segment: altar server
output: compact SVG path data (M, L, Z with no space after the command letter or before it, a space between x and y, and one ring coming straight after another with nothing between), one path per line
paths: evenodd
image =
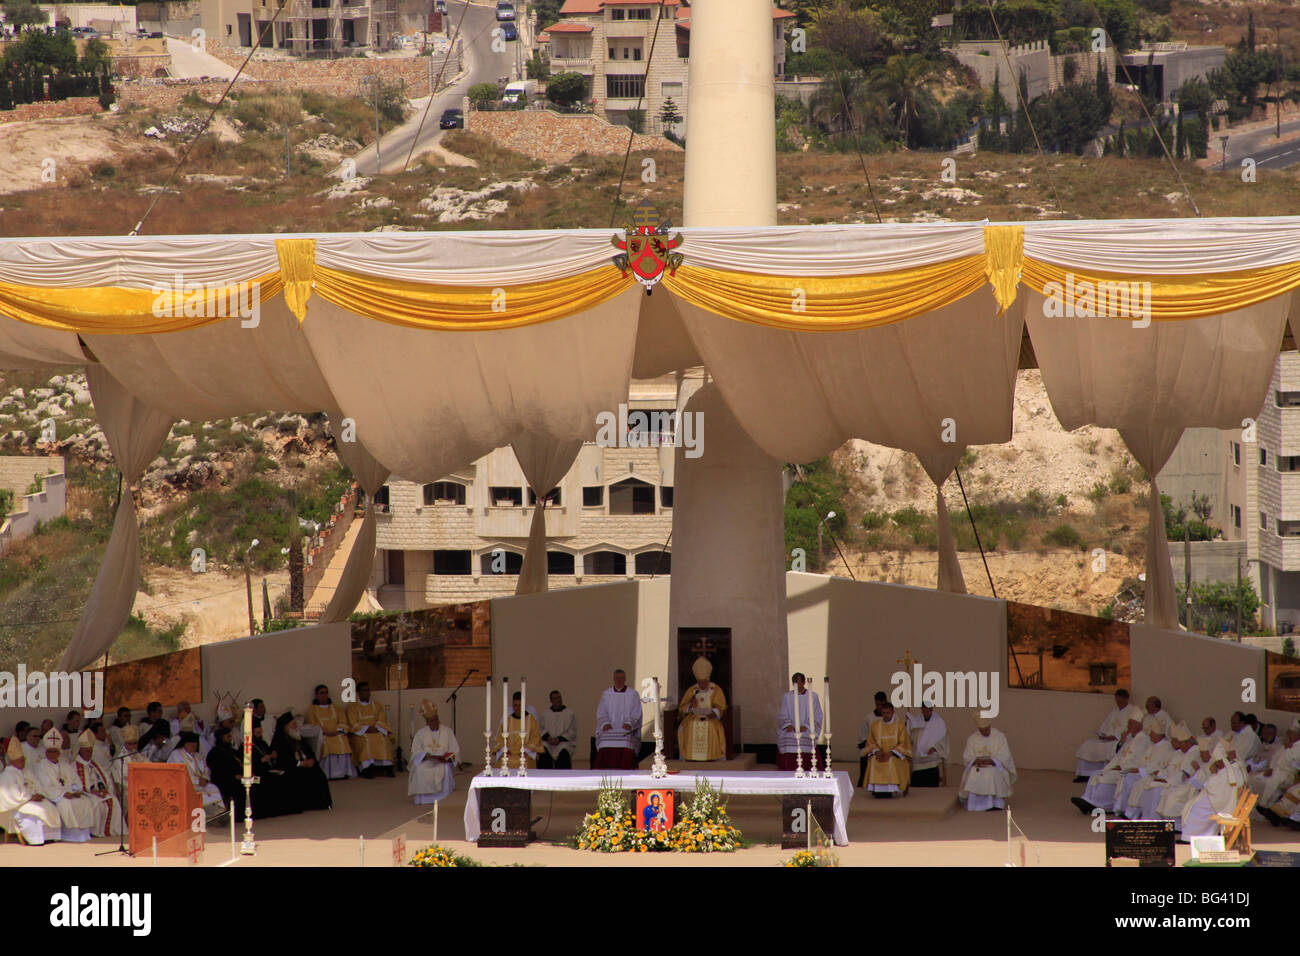
M945 721L932 707L923 704L919 714L909 713L907 718L912 744L911 778L909 783L913 787L939 787L941 782L941 769L948 761L950 744Z
M543 769L571 769L578 735L578 724L576 714L564 704L562 696L558 690L554 690L549 694L550 706L537 716L542 734L543 749L538 758L538 768Z
M612 686L602 692L596 717L596 759L592 769L613 769L634 770L637 766L641 737L642 707L639 695L627 685L625 672L620 669L613 671Z
M436 704L426 699L421 702L420 712L427 722L415 735L412 744L408 791L416 804L435 803L450 794L454 788L454 772L459 759L459 745L451 729L440 722Z
M1005 808L1005 801L1012 795L1017 773L1005 734L992 727L990 718L976 717L976 729L967 740L963 753L965 768L958 796L968 811L984 811Z

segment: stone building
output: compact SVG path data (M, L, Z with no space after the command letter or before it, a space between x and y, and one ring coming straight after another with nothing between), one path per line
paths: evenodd
M690 5L688 0L667 0L650 5L643 0L567 0L560 11L562 19L542 32L538 41L549 54L551 73L576 72L586 76L596 111L615 123L630 125L630 114L640 108L644 116L643 131L657 133L664 131L660 116L664 103L671 98L683 120L673 132L682 133L689 95ZM773 76L784 75L786 36L795 14L773 6Z
M289 0L277 18L280 0L205 0L201 14L202 26L208 37L234 47L252 47L255 38L271 23L270 30L262 42L263 46L298 53L352 53L367 49L378 50L387 49L392 37L402 26L398 0Z
M511 448L498 448L465 469L432 483L420 484L393 477L376 499L380 507L371 589L386 609L411 609L506 596L514 594L537 501ZM692 441L677 431L678 383L672 377L632 383L626 408L627 430L623 448L589 442L582 447L573 466L547 498L545 511L549 588L554 589L667 575L671 571L670 533L672 528L674 440ZM644 424L635 417L637 410L647 414ZM619 409L610 411L622 423Z

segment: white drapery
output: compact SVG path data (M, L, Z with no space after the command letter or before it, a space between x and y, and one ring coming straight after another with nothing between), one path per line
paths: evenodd
M63 671L78 670L98 660L112 645L128 620L140 579L140 555L139 532L132 489L167 438L172 422L171 416L139 401L101 367L88 367L88 382L97 415L122 476L122 492L109 541L89 598L60 664Z
M357 441L345 441L342 429L335 425L335 445L337 455L348 467L367 496L366 509L362 524L355 539L337 586L320 618L322 624L346 620L355 609L369 582L375 555L377 517L374 498L389 477L389 471L377 461Z
M545 495L560 482L572 466L583 444L583 440L557 441L530 434L512 441L512 449L537 500L531 517L527 547L516 587L516 594L540 593L548 590L545 514Z

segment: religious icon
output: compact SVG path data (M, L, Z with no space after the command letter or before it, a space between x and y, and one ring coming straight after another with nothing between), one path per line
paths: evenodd
M638 830L667 832L673 827L674 805L674 790L637 790L636 795L636 826Z

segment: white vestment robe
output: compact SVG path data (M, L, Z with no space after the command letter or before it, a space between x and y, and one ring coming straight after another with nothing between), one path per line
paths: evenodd
M549 735L550 740L543 740L543 747L553 760L557 758L561 751L569 751L571 761L576 751L576 742L578 734L578 724L575 712L566 706L555 712L549 706L540 712L533 712L539 723L539 728L544 738ZM558 742L560 737L564 738L564 742Z
M1123 813L1128 803L1134 787L1142 780L1151 776L1165 766L1174 752L1171 741L1166 737L1157 742L1153 742L1145 751L1133 771L1126 771L1117 786L1112 809L1114 813Z
M196 754L191 754L182 747L171 752L167 762L182 764L187 768L191 783L198 794L206 812L210 815L218 814L227 809L219 789L211 782L210 773L204 761Z
M1186 805L1182 814L1180 831L1182 838L1190 841L1191 837L1215 835L1221 832L1218 824L1211 819L1214 814L1231 814L1235 811L1239 795L1244 784L1244 776L1239 763L1228 761L1221 770L1209 776L1200 794ZM1223 759L1222 750L1216 752L1216 759Z
M596 720L596 741L598 749L623 747L630 749L635 753L640 751L642 712L640 695L628 685L620 692L611 687L604 690L601 695ZM631 727L627 730L622 729L625 723ZM611 726L608 731L602 729L607 724Z
M108 777L93 760L78 758L74 768L84 791L95 799L98 810L96 823L92 830L94 837L122 834L122 818L120 802L116 799Z
M43 758L33 766L29 765L29 784L48 801L54 804L59 814L62 831L61 839L67 842L84 842L90 839L92 829L95 825L100 811L97 800L84 794L81 784L74 770L61 760L53 763Z
M29 844L40 845L47 841L58 841L61 835L61 820L57 808L48 800L33 800L37 792L25 775L25 771L11 765L0 771L0 813L8 812L12 814L13 826Z
M1114 756L1127 729L1129 706L1122 708L1114 708L1102 721L1096 735L1084 741L1076 751L1076 776L1087 776L1099 771ZM1112 735L1115 739L1108 741L1099 738Z
M911 768L913 772L939 766L947 761L950 747L946 724L941 716L936 712L932 712L930 720L926 721L921 711L908 714L908 726L912 742ZM928 753L932 749L936 750L934 754Z
M1016 770L1006 737L999 729L991 728L987 737L978 730L974 731L967 740L963 752L965 768L959 790L959 798L963 800L968 810L986 810L992 808L1005 808L1005 798L1012 796ZM993 766L975 767L975 759L986 757L993 759Z
M811 754L815 739L821 735L824 718L820 699L814 691L807 691L800 695L799 712L799 733L797 739L794 731L784 729L795 724L794 690L790 690L783 695L777 719L777 744L779 753L796 753Z
M411 746L411 758L407 794L413 796L416 804L435 803L450 794L454 788L454 768L460 759L458 743L449 725L443 724L435 731L426 725L416 733ZM454 755L449 763L434 758L447 753Z
M1125 772L1131 768L1136 768L1152 742L1148 734L1142 733L1128 739L1114 756L1105 765L1102 770L1090 776L1081 798L1095 807L1109 807L1113 805L1116 791L1122 783Z
M1233 733L1230 738L1230 750L1234 751L1236 761L1242 764L1244 769L1245 763L1257 753L1262 747L1262 743L1253 728L1249 725L1243 725L1240 731Z
M1134 783L1130 791L1124 813L1130 819L1155 819L1157 805L1165 789L1172 783L1182 783L1190 771L1191 756L1195 751L1184 752L1171 745L1170 751L1163 765Z
M1290 747L1276 752L1265 769L1247 776L1247 786L1259 796L1257 807L1271 807L1300 777L1300 740Z

